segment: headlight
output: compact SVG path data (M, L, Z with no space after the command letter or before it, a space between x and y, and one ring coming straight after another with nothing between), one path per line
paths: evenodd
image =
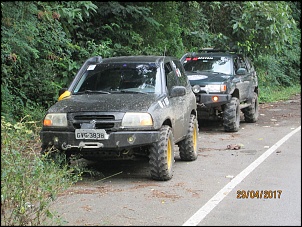
M53 126L66 127L67 125L67 114L65 113L50 113L45 116L43 123L44 126Z
M151 115L148 113L126 113L123 118L122 121L122 127L130 127L147 126L153 126L153 121Z
M211 92L222 92L226 91L226 85L207 85L208 91Z
M194 85L192 88L193 92L195 93L199 93L200 91L200 86L198 85Z

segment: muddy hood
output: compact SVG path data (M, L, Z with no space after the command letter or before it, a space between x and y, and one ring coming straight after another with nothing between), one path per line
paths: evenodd
M63 113L72 112L82 112L89 111L87 112L102 111L112 112L116 111L118 112L135 111L147 111L152 104L158 100L158 96L154 94L84 94L80 95L73 95L54 104L47 112L59 112Z

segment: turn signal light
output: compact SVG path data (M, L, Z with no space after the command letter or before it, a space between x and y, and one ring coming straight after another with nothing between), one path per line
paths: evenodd
M49 119L45 119L43 123L44 126L51 126L52 125L52 121Z

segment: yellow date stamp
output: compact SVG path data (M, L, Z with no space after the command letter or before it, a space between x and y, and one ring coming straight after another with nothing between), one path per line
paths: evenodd
M247 190L237 190L237 199L279 199L281 198L282 190Z

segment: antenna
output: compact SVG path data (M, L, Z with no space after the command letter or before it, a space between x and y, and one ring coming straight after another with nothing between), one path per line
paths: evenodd
M166 46L165 44L164 55L165 57L166 54Z

